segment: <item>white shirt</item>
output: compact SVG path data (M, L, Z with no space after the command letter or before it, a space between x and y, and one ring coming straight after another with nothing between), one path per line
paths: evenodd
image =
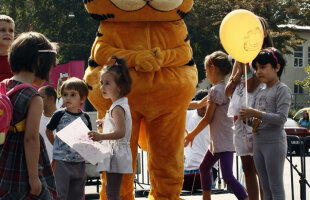
M53 146L48 139L46 135L46 126L51 118L52 117L46 117L42 112L42 114L40 122L39 132L43 138L46 146L47 151L50 161L52 161L53 157ZM55 136L55 132L53 132L54 134Z
M205 154L208 149L210 141L210 133L209 126L207 126L196 136L191 147L190 144L184 149L184 170L195 170L199 169L199 166L203 159ZM187 111L186 120L186 130L191 131L196 127L202 118L198 115L197 110L189 110Z

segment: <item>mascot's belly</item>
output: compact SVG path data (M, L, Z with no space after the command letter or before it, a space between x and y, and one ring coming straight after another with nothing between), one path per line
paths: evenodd
M92 48L91 59L101 66L88 68L85 77L86 83L92 87L89 94L89 98L91 102L99 112L99 117L104 117L102 111L107 110L112 102L97 97L100 92L99 77L101 68L106 62L109 57L114 55L125 58L133 79L133 83L129 97L129 102L132 109L136 109L144 113L146 112L142 105L147 106L152 105L152 111L157 104L159 109L168 109L168 107L174 108L176 106L175 102L188 104L194 93L197 82L197 71L192 59L192 50L188 39L187 30L183 20L172 22L129 22L125 23L119 22L102 22L99 28L97 37ZM151 97L146 102L146 97ZM159 105L165 102L165 106ZM180 102L180 98L184 98Z
M131 50L145 50L154 48L158 47L162 50L173 49L186 43L187 34L187 30L186 26L182 20L173 22L129 22L125 23L119 22L120 23L112 22L104 22L100 25L99 30L99 34L102 34L102 37L98 37L98 41L106 43L116 48Z

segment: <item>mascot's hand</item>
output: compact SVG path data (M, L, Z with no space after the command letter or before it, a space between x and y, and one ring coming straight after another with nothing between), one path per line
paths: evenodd
M164 65L163 64L164 57L163 53L159 47L154 47L156 48L152 49L152 53L153 52L157 62L159 65L160 66Z
M163 61L162 55L160 52L160 47L159 49L158 47L151 50L147 50L143 51L136 56L135 62L136 64L135 69L138 71L146 72L157 71L159 70Z

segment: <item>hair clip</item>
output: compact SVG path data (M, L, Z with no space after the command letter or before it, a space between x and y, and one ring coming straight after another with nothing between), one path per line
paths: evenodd
M278 64L279 64L278 59L275 54L273 50L269 49L265 49L266 51L272 53L273 56L277 63Z
M233 62L233 58L234 59L231 55L228 55L228 60L229 62Z
M211 57L210 55L209 60L211 62L211 66L212 64L215 68L215 66L211 58Z
M57 54L57 51L54 49L48 49L44 50L38 50L38 52L43 53L53 53Z

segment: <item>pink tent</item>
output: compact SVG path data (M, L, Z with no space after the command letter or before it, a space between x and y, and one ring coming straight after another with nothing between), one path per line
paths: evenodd
M50 85L54 87L56 89L57 93L57 106L58 108L62 107L62 101L60 97L60 87L65 80L69 77L76 77L82 79L83 79L84 73L84 68L85 64L83 60L74 60L64 64L58 65L54 68L52 68L50 78L50 82L47 82L43 85Z

